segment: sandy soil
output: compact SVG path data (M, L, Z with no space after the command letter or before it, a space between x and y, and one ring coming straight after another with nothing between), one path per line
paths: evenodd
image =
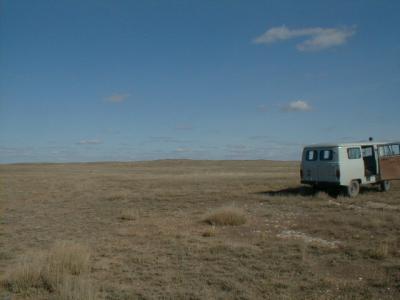
M88 246L92 254L90 260L90 278L101 299L335 299L400 299L400 182L394 182L391 191L382 194L375 188L364 188L358 198L351 199L322 192L315 193L306 187L299 185L297 162L243 161L171 161L126 163L0 165L0 277L4 278L27 252L48 250L56 241L73 241ZM207 214L223 206L233 206L242 210L247 218L245 224L238 226L213 226L203 221ZM0 299L37 299L55 299L53 292L34 289L16 293L3 284L0 288Z

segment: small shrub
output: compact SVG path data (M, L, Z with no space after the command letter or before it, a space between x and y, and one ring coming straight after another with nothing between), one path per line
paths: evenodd
M203 237L211 237L215 236L216 232L215 234L215 227L213 227L215 226L211 227L205 230L202 234Z
M132 209L127 209L129 210L125 210L121 211L121 213L119 217L122 220L136 220L138 217L138 213L137 211Z
M242 209L235 207L227 206L229 207L222 207L215 210L210 213L204 218L204 222L205 222L211 225L223 225L236 226L244 224L246 222L246 218L245 213Z

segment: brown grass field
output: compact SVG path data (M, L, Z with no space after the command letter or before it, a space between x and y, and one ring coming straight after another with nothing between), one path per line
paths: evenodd
M213 161L168 160L163 161L128 163L49 164L0 165L0 299L268 299L400 299L400 182L394 182L389 193L381 193L375 188L365 188L357 198L351 199L320 192L316 194L299 184L299 166L297 162L248 161Z

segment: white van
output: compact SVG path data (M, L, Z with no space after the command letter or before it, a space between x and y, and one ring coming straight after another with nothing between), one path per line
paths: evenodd
M388 191L390 188L390 181L400 179L400 142L392 143L382 143L369 142L365 143L320 144L304 147L300 173L301 179L301 183L310 185L316 188L321 187L334 186L344 188L347 195L351 197L357 196L360 189L360 185L367 184L379 184L382 191Z

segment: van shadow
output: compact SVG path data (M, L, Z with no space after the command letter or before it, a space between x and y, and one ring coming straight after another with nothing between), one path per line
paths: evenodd
M366 194L366 195L375 193L379 193L379 187L375 185L371 185L373 186L363 186L360 188L360 192L359 192L361 195Z
M308 197L317 195L320 192L324 192L328 194L330 196L335 198L338 197L339 193L338 191L329 189L315 189L311 187L305 186L299 186L297 187L287 188L276 190L271 190L259 192L255 193L259 195L270 196L295 196Z

